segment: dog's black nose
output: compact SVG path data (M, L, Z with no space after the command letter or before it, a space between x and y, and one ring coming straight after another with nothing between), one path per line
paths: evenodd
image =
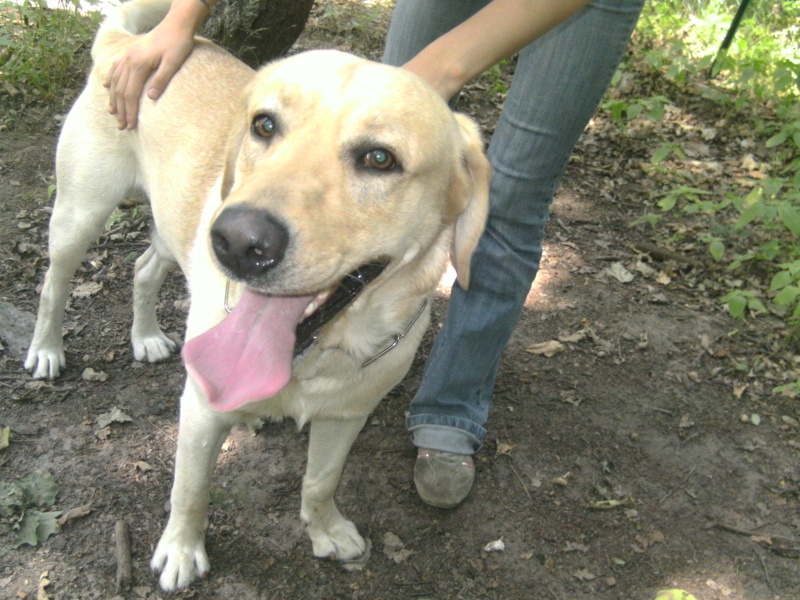
M262 210L239 206L227 208L218 216L211 229L212 246L219 261L235 276L245 279L262 274L279 263L283 258L288 245L289 237L286 228L267 212Z

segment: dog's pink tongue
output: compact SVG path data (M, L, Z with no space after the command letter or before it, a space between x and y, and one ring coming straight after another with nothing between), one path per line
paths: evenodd
M222 411L234 410L248 403L269 397L279 392L290 380L295 341L295 329L304 311L314 297L270 297L246 290L234 310L218 325L187 342L182 353L187 370L200 386L214 409Z

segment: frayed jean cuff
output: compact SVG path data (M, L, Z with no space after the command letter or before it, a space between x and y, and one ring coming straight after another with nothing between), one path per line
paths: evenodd
M421 415L407 415L406 424L412 435L412 443L419 448L423 448L458 454L473 455L481 446L487 430L471 421L462 418L430 414Z

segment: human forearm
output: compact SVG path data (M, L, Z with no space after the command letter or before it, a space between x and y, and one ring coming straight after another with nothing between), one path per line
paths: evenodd
M588 0L493 0L483 9L453 30L434 41L404 66L424 78L446 99L453 97L466 83L503 59L512 55L588 4Z

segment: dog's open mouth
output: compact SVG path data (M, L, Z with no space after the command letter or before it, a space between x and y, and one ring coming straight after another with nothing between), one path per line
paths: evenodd
M351 303L370 282L377 278L387 265L386 261L368 263L347 275L337 286L314 295L302 296L270 296L246 289L233 311L219 324L187 342L182 353L188 372L202 389L214 409L222 411L234 410L252 402L273 396L286 386L291 378L293 358L306 350L315 340L320 329Z

